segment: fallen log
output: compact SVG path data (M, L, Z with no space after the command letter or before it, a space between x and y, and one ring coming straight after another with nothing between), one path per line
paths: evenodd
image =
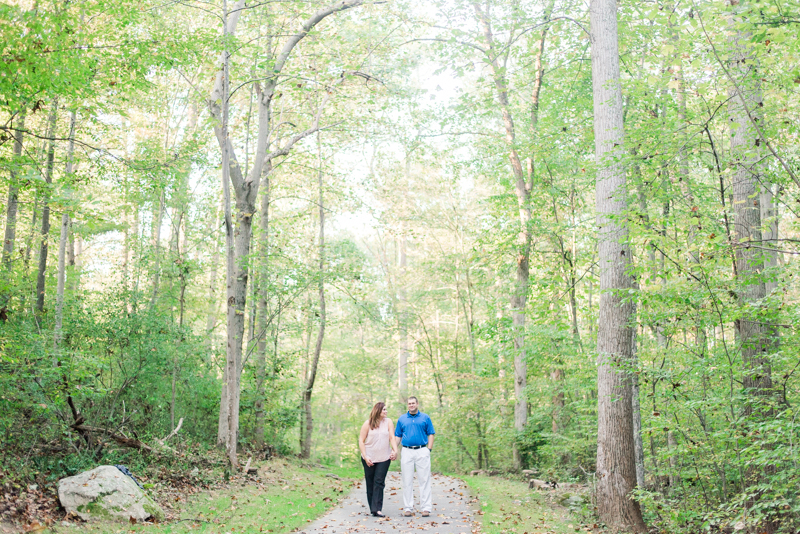
M156 452L153 448L137 439L132 438L119 434L107 429L89 426L82 424L78 424L71 427L80 433L95 433L104 434L117 443L124 446L146 451L152 453Z

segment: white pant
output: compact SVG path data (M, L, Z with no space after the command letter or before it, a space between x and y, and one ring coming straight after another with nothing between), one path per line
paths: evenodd
M416 468L417 477L419 484L419 504L422 511L432 512L431 477L430 451L426 446L419 449L410 449L403 446L401 457L401 464L403 491L404 509L407 511L413 511L414 507L414 498L413 491L414 473Z

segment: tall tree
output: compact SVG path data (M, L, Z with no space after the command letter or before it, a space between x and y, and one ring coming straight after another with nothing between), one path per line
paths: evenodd
M67 247L69 235L70 221L69 207L67 204L62 215L59 245L56 300L54 334L54 348L58 358L62 336L64 298L67 261ZM72 178L76 119L76 113L73 109L70 114L67 154L65 173L65 187L68 192L71 187L69 182ZM65 197L70 198L69 192Z
M313 419L311 401L319 363L325 331L326 323L325 280L325 216L324 193L324 177L322 153L320 134L317 132L318 156L318 185L319 189L318 204L319 228L319 240L318 249L319 253L318 274L318 303L319 325L313 353L309 366L303 391L302 405L304 416L304 430L302 434L301 451L301 457L309 459L311 450L313 430Z
M51 104L51 108L47 123L48 127L47 134L48 144L46 160L45 175L46 188L43 195L43 203L41 227L41 238L36 283L36 301L35 308L38 313L44 313L46 272L48 252L48 246L50 227L50 187L52 183L54 167L55 145L55 133L58 109L58 98L54 97Z
M12 267L12 257L15 245L18 205L19 185L16 180L19 173L18 165L22 154L26 111L24 108L18 115L16 123L11 124L16 128L13 135L14 137L13 156L9 183L3 248L2 265L7 281L9 281ZM0 309L7 308L10 293L5 293L0 296Z
M240 165L228 131L229 88L230 84L228 68L230 56L231 40L235 36L238 23L245 4L245 0L238 0L228 13L227 2L224 3L223 30L224 48L222 61L208 103L209 111L216 122L214 129L223 157L224 188L227 195L227 176L234 192L236 205L236 231L230 217L226 217L226 235L235 242L232 247L225 247L228 260L227 335L227 387L222 388L226 396L222 401L221 408L229 411L227 445L230 463L237 466L238 426L241 364L248 277L248 258L250 251L252 228L252 218L255 212L258 192L267 163L278 157L288 155L297 142L318 131L321 113L330 96L330 92L326 92L310 126L285 140L283 145L268 153L272 131L272 107L281 75L294 49L322 20L331 15L363 4L365 0L344 0L318 10L302 23L300 30L288 36L268 73L257 88L258 104L258 126L255 157L249 173L245 176Z
M531 247L533 232L531 225L532 210L531 197L535 179L535 156L532 142L525 170L518 148L518 135L509 98L508 72L511 46L497 46L492 27L491 4L487 2L484 6L473 0L472 5L480 26L482 43L475 47L483 53L483 59L490 67L505 132L505 141L508 148L508 157L513 175L519 215L519 227L515 245L516 261L516 277L510 301L514 333L514 389L515 397L514 424L516 432L522 432L526 426L528 413L528 404L526 396L527 376L527 355L525 344L526 307L529 289ZM536 138L538 123L539 103L544 73L542 61L548 24L554 4L550 1L544 11L544 29L539 32L540 37L534 48L535 73L531 88L530 134L532 139ZM515 468L521 469L524 463L518 447L515 443L513 451ZM516 15L517 9L512 10Z
M630 294L636 285L629 272L631 256L627 225L624 218L627 210L627 194L625 170L621 160L624 155L623 105L620 81L616 0L592 0L590 4L591 59L594 112L595 155L597 163L596 198L600 279L600 302L597 343L598 391L598 442L596 466L598 512L602 521L611 528L642 532L646 530L638 503L629 497L636 484L636 474L633 426L632 381L636 329L634 324L635 306Z
M767 294L764 269L776 263L775 251L763 245L765 234L770 240L778 237L772 236L774 220L772 216L773 202L770 185L764 174L764 148L755 124L764 129L763 100L758 62L751 49L752 33L741 27L742 21L737 17L732 17L731 24L734 28L731 37L732 59L730 99L728 109L732 132L730 151L732 158L732 178L734 221L734 232L737 244L735 252L735 273L739 285L737 297L744 313L735 321L744 367L743 385L749 397L744 411L758 422L774 417L772 398L774 394L770 357L777 349L777 333L762 304ZM771 533L776 532L779 525L774 521L767 521L752 531ZM751 468L746 476L754 478L747 484L755 486L764 475ZM760 490L753 490L750 506L757 504ZM767 466L767 474L775 468ZM763 221L763 215L771 218Z

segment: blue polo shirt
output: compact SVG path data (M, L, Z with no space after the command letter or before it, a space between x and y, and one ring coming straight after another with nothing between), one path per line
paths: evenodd
M430 417L426 414L419 411L413 415L407 413L399 417L395 429L395 436L402 437L402 446L407 447L425 446L428 442L428 436L435 434L434 428Z

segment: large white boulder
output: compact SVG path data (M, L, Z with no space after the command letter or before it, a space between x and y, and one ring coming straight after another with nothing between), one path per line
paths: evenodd
M114 466L106 465L58 481L58 491L60 502L68 513L72 512L85 520L96 518L143 521L151 517L163 520L163 512L157 504L139 488L135 482Z

